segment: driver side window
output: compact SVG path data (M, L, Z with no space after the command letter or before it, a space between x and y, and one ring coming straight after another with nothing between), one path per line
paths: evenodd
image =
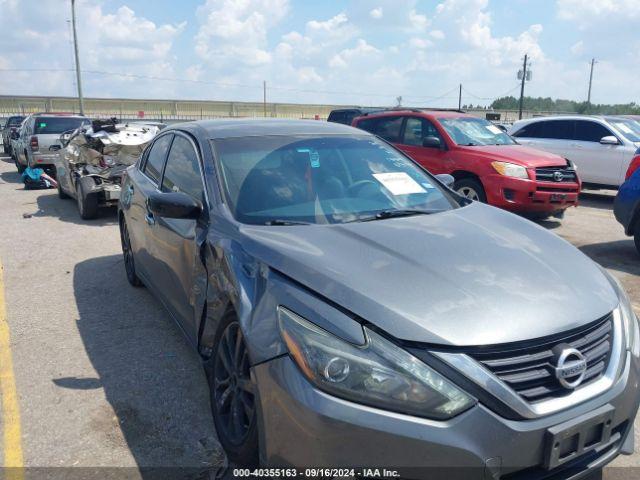
M442 140L437 130L431 122L421 118L409 117L406 121L402 143L406 145L417 146L423 146L423 140L427 137L434 137Z

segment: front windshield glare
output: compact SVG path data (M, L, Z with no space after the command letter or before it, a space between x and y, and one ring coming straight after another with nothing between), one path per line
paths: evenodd
M640 123L634 120L630 119L616 119L609 122L624 136L631 142L640 142Z
M512 145L516 143L509 135L505 133L499 128L488 121L480 118L466 117L460 117L458 118L440 118L439 121L453 140L457 145L466 146L499 145Z
M271 136L222 139L213 141L228 205L238 221L250 224L269 224L304 223L329 224L388 218L407 210L416 214L441 212L458 206L453 197L417 165L389 145L371 136L336 135L332 136Z

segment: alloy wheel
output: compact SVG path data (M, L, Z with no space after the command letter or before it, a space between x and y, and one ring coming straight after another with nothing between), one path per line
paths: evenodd
M465 197L471 200L478 201L479 201L479 196L476 190L468 186L465 186L458 189L458 193L464 197Z
M129 279L135 278L135 273L133 261L133 255L129 236L127 227L126 222L122 221L121 234L121 241L126 272Z
M233 444L238 445L242 444L248 435L254 421L255 399L255 388L250 376L248 353L245 346L239 323L235 321L228 325L222 334L215 357L213 381L213 400L226 438Z

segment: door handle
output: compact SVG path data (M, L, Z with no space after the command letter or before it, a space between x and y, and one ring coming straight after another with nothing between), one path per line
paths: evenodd
M146 204L146 209L145 220L148 225L154 225L156 222L155 218L151 210L150 210L148 198Z

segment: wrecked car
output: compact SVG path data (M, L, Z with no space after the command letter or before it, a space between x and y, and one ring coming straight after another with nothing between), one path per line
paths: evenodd
M147 145L164 125L156 123L117 123L114 118L108 121L94 120L89 128L80 128L70 133L66 132L61 135L60 142L64 146L56 162L56 169L58 177L58 192L61 199L76 198L80 215L84 219L92 219L96 217L100 207L116 206L120 197L120 182L122 174L127 167L134 164Z
M145 285L170 312L202 359L209 386L215 431L231 462L238 465L351 467L395 466L399 478L583 478L634 447L634 423L640 397L640 330L630 300L617 280L569 243L526 219L456 194L452 175L431 175L396 147L365 131L332 122L270 120L213 120L172 125L160 133L125 175L118 216L126 277L133 286Z

